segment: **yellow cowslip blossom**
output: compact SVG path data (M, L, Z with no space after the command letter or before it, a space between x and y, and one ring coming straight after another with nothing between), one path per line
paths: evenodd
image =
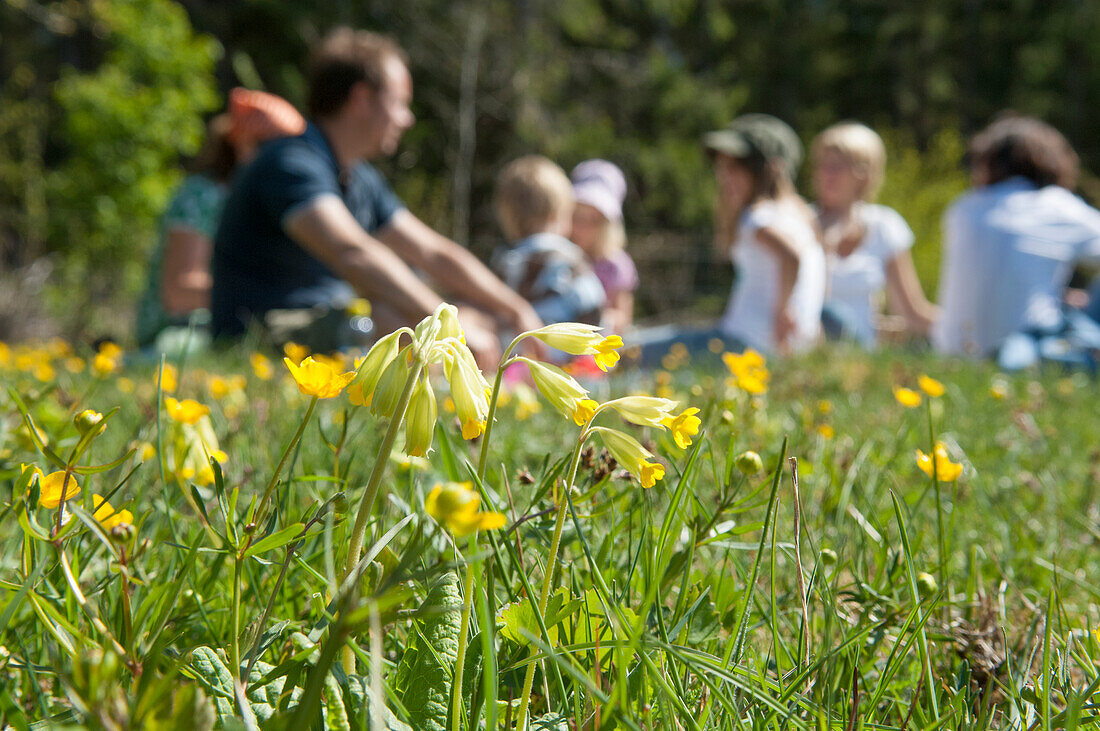
M39 507L49 509L56 509L62 501L62 492L64 488L64 500L71 499L80 493L81 488L75 475L61 471L56 471L39 479L39 486L40 490L38 502Z
M269 380L274 376L274 371L270 359L260 353L256 352L250 355L250 362L254 375L261 380Z
M597 366L605 372L616 365L621 357L617 350L624 346L621 337L614 335L605 337L601 336L599 327L577 323L556 323L531 331L526 334L540 340L551 347L572 355L593 355Z
M678 415L666 417L663 423L665 427L672 431L674 440L678 447L685 449L691 445L693 436L698 433L701 421L696 415L700 409L693 407L686 409Z
M484 512L480 510L481 496L472 489L472 483L468 482L462 483L450 482L436 485L425 499L425 510L435 519L443 525L456 537L462 537L478 530L491 530L503 527L506 521L505 515L497 512Z
M422 371L412 392L408 406L405 421L405 453L411 457L425 457L431 448L437 416L437 409L435 395L430 385L426 371Z
M489 408L487 393L490 389L468 348L461 344L452 343L444 352L444 373L450 386L455 411L459 419L464 439L472 439L484 432Z
M907 408L914 408L919 406L922 401L921 395L917 392L907 387L896 387L894 390L894 396L898 403Z
M104 530L109 531L119 525L133 525L133 514L128 510L116 511L110 503L104 499L101 495L93 493L92 498L93 516L100 524Z
M310 356L311 352L309 348L294 342L287 342L283 347L284 355L295 363L300 363Z
M766 359L758 352L750 348L739 354L727 352L723 354L722 358L730 372L738 388L754 395L764 393L767 389L767 385L770 375L766 366Z
M288 356L284 361L302 394L324 399L331 398L339 395L355 376L354 371L341 373L329 363L316 361L311 357L304 358L298 366Z
M383 337L376 342L360 362L356 363L356 377L348 390L349 401L354 405L361 406L371 406L374 394L382 375L398 355L400 337L404 331L398 330Z
M599 405L595 400L587 399L578 399L575 403L574 412L572 416L573 421L579 426L583 426L592 420Z
M941 442L937 442L934 448L935 463L933 465L933 457L924 453L918 449L916 453L918 467L930 477L934 476L939 480L945 482L952 482L960 476L963 470L963 464L952 462L949 456L945 445Z
M551 404L562 415L573 419L577 412L578 402L588 397L588 392L574 379L559 368L523 357L516 359L527 364L533 380L537 389Z
M636 395L621 398L606 402L603 408L611 408L618 412L624 420L636 425L666 428L673 411L678 406L678 402L659 397Z
M648 461L653 458L653 454L646 449L634 438L622 432L605 427L593 427L593 431L599 434L605 446L617 462L638 479L644 488L650 488L658 481L662 479L665 471L662 464Z
M393 416L409 373L409 362L412 346L410 345L402 349L394 359L385 367L369 400L370 409L373 414L382 418L389 418Z
M944 386L940 381L923 374L918 377L918 384L921 390L930 397L936 398L942 396L946 390Z
M180 401L172 397L166 397L164 401L166 413L176 422L187 424L194 424L202 417L210 414L210 408L192 399L185 399Z

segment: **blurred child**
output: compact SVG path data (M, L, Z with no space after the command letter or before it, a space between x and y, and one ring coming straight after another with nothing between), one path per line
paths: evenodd
M1100 347L1100 327L1081 312L1062 306L1066 286L1076 263L1100 263L1100 212L1072 193L1078 175L1078 157L1064 137L1051 126L1035 118L1008 115L994 122L972 139L968 155L976 186L956 200L945 213L939 301L943 314L933 330L933 344L943 353L998 358L1002 368L1017 369L1045 360L1096 368L1092 351Z
M826 255L828 283L823 319L826 336L852 338L867 348L876 345L875 319L881 309L881 295L885 289L890 307L902 315L908 331L926 336L937 314L936 308L927 301L917 277L910 251L914 241L913 233L903 218L893 209L873 203L884 177L885 149L881 139L873 130L859 123L845 122L828 128L817 137L812 146L813 180L817 198L817 219Z
M826 281L824 253L816 235L813 212L797 193L793 183L803 152L795 132L784 122L769 115L751 114L736 118L727 128L706 134L703 142L713 161L718 187L715 243L721 253L730 253L738 275L719 329L736 346L747 346L766 352L798 352L812 347L818 341Z
M623 333L631 327L633 319L634 290L638 287L638 274L633 260L625 250L626 238L623 222L622 206L626 193L626 182L622 171L611 162L595 159L580 163L572 170L571 177L576 204L572 221L572 241L584 251L604 289L606 301L602 311L602 323L610 333Z
M572 185L563 170L544 156L526 156L513 161L499 174L493 201L496 217L511 246L494 254L493 267L505 283L529 301L545 324L570 321L599 325L605 298L603 287L580 248L565 237L571 229L574 205Z

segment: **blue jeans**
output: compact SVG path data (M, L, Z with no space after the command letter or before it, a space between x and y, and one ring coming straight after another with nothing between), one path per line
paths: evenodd
M1051 363L1074 369L1083 369L1095 374L1097 370L1097 361L1093 351L1100 350L1100 324L1082 311L1067 307L1064 313L1062 326L1054 329L1029 329L1010 334L1001 345L997 354L997 361L1000 368L1011 371L1020 370L1041 363Z
M624 339L626 347L641 347L638 363L643 367L652 368L660 367L662 360L676 344L682 344L691 356L705 360L718 360L722 352L742 352L747 346L738 339L724 334L716 327L689 329L672 324L636 330ZM710 349L715 340L721 343L721 349L716 353Z

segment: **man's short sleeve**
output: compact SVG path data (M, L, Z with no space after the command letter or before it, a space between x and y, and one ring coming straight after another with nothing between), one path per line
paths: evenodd
M405 205L379 171L371 165L363 164L357 169L365 196L364 204L370 208L369 214L366 218L372 222L373 228L367 227L371 233L388 225L396 212L405 209Z
M301 207L324 195L340 195L341 191L338 180L331 164L311 146L295 139L286 141L278 150L264 156L255 163L261 168L248 171L257 183L256 191L260 204L273 219L283 225L288 217Z

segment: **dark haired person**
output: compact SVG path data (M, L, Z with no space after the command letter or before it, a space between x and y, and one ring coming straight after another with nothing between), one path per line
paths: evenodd
M413 323L432 312L442 299L412 271L414 266L448 289L452 296L479 309L459 308L469 345L484 364L499 354L495 325L516 331L532 329L541 324L532 307L461 246L432 230L406 209L379 172L367 161L392 155L415 117L410 109L412 83L403 52L392 40L375 34L343 28L326 37L315 50L309 72L309 122L303 135L269 144L234 183L215 242L212 323L215 336L238 336L255 320L267 326L273 338L280 339L281 322L299 323L293 337L319 351L345 345L330 313L338 313L357 293L371 299L380 332Z
M939 297L942 314L933 331L933 344L943 353L997 358L1003 368L1020 369L1044 359L1093 367L1090 349L1100 347L1096 326L1081 313L1063 308L1063 294L1075 264L1100 259L1100 213L1071 192L1077 177L1077 156L1063 136L1054 128L1036 119L1013 116L997 120L973 138L968 155L975 187L953 203L944 216L944 242Z
M290 103L280 97L259 91L236 88L230 92L228 110L212 118L207 126L207 134L202 148L190 166L190 172L174 193L161 218L158 242L151 255L146 289L139 304L136 325L136 338L140 347L156 346L160 350L172 349L177 329L187 327L194 312L209 310L211 284L210 263L214 236L232 175L236 169L253 158L259 145L274 138L300 134L305 128L305 119Z

